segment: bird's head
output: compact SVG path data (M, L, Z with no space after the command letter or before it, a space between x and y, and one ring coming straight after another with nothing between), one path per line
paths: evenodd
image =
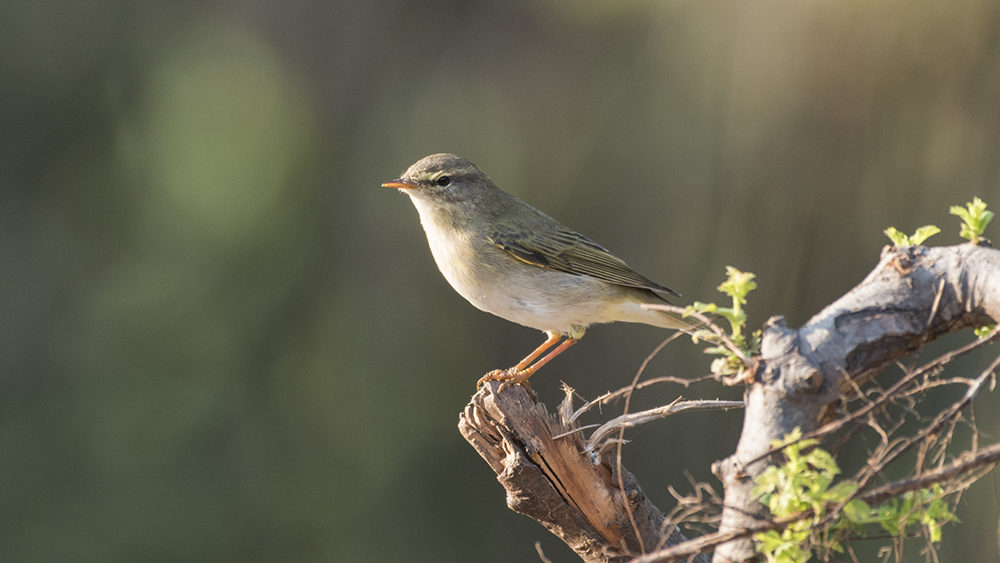
M415 163L398 179L383 183L383 187L396 188L416 199L428 200L436 203L449 202L454 203L475 200L491 189L496 189L488 177L471 162L455 155L442 153L428 156Z

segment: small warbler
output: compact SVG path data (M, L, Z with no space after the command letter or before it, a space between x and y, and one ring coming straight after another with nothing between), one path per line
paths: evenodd
M417 209L437 266L453 288L476 307L513 322L546 332L546 341L512 368L490 372L478 381L477 387L489 381L501 381L501 388L526 381L534 372L582 338L588 325L620 321L641 323L689 332L694 326L664 312L641 308L642 304L667 304L664 295L680 295L638 274L604 248L498 187L481 171L466 159L450 154L434 154L414 163L401 177L381 185L407 193ZM562 340L560 344L541 359L537 358Z

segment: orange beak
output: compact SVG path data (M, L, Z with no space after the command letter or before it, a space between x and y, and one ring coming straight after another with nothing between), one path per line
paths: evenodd
M403 189L411 189L416 187L417 183L413 180L402 178L383 183L382 187L390 188Z

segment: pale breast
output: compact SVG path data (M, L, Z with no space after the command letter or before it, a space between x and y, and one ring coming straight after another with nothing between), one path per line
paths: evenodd
M579 333L589 325L617 321L650 322L642 317L651 314L638 308L639 299L630 290L586 276L576 275L525 263L489 242L484 236L452 224L428 207L432 204L414 198L434 258L440 271L455 290L476 307L510 321L540 330L565 334Z

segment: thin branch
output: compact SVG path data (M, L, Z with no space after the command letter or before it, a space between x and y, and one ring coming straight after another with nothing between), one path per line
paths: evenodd
M909 491L924 489L936 483L942 482L986 465L1000 463L1000 442L984 448L976 452L966 452L955 461L947 466L927 472L916 478L897 481L871 490L859 496L859 498L870 504L876 504Z
M542 563L553 563L545 555L541 545L541 541L536 541L534 545L537 552Z
M1000 365L1000 356L998 356L985 371L978 376L969 387L961 399L953 404L945 411L937 415L932 423L919 432L914 438L906 440L903 446L881 460L878 466L874 467L867 477L859 479L859 490L864 490L884 468L910 450L913 446L939 431L948 421L968 405L981 389L986 380L993 377L994 372Z
M899 396L900 390L917 378L921 377L940 369L945 365L980 348L984 347L1000 339L1000 324L991 333L984 338L980 338L961 347L943 354L927 364L906 374L881 394L878 398L846 416L832 421L814 430L805 433L798 441L815 438L820 438L843 428L849 424L869 415L874 411ZM766 453L750 461L745 465L750 465L767 457L797 442L797 441L773 448Z
M681 332L677 332L659 344L644 360L637 371L625 396L625 403L622 418L627 417L632 395L641 376L650 361L668 344L680 336ZM616 454L616 471L619 488L623 498L627 498L622 472L622 449L624 441L625 424L619 427L619 435ZM641 554L646 553L644 540L638 528L632 508L629 504L625 502L625 506L630 523L639 541Z
M649 304L644 304L640 306L645 309L662 311L687 316L693 317L701 322L717 335L725 346L736 355L738 356L745 366L750 366L752 362L742 349L734 343L726 333L726 331L719 326L709 317L697 311L688 311L688 309L671 305Z
M670 404L639 412L623 415L609 421L598 428L587 441L586 446L588 451L595 452L602 456L605 452L606 444L601 443L618 429L630 428L677 413L687 411L726 410L743 407L743 401L709 400L701 400L681 401L680 397Z
M717 546L733 540L747 538L757 533L779 529L797 520L798 515L794 518L785 518L778 520L759 520L749 526L736 530L707 534L672 547L633 559L628 563L669 563L712 550Z
M612 392L607 392L600 396L590 401L586 402L570 416L565 421L569 423L576 421L583 414L595 406L601 404L606 404L628 393L633 387L627 386ZM669 376L663 376L640 382L635 386L634 390L639 390L660 383L674 383L687 387L695 383L711 380L715 380L714 373L690 379L681 377ZM675 333L678 335L683 333Z
M681 336L683 332L678 331L659 344L644 360L630 385L617 391L606 393L595 399L586 403L569 418L565 423L572 423L584 412L597 404L603 403L619 396L626 395L626 406L627 404L629 395L637 388L637 381L650 361L667 345Z

